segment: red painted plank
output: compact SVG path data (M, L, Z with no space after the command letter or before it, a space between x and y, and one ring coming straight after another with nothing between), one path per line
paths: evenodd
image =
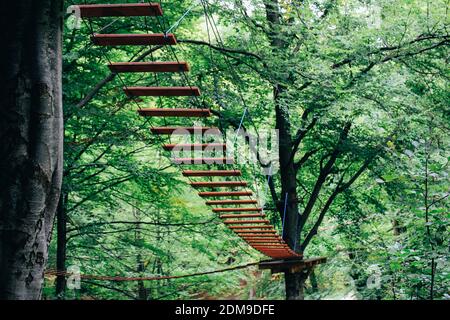
M253 200L249 199L251 200L214 200L206 201L206 204L209 205L226 205L245 204L257 204L257 200Z
M247 212L260 211L263 209L261 208L216 208L211 210L214 212Z
M166 108L168 109L156 108L144 108L137 111L141 116L160 117L208 117L212 115L209 109L188 109L176 108L172 109Z
M190 183L192 187L196 188L209 187L230 187L247 186L247 182L243 181L222 181L218 182L192 182ZM219 212L218 209L213 209L214 212ZM246 210L242 210L240 211L244 211Z
M238 218L236 219L243 218L252 218L261 217L265 217L265 214L257 213L259 214L227 214L221 215L218 217L222 219L233 218Z
M256 220L224 220L223 222L226 224L231 224L229 225L235 224L239 224L237 225L244 224L267 224L271 223L267 220L258 220L254 219Z
M124 87L123 89L127 96L131 97L142 96L200 96L200 92L199 88L195 87Z
M230 226L229 228L234 230L235 229L256 229L260 228L262 229L273 228L273 226Z
M234 159L230 158L176 158L172 160L177 164L191 165L194 164L232 164L234 163Z
M276 235L276 231L274 230L243 230L241 231L235 231L235 233L242 235L262 234L268 234L275 233Z
M176 148L179 150L188 150L186 151L193 150L203 150L207 149L213 151L221 151L226 150L226 144L218 143L214 143L194 144L183 144L179 143L181 144L167 144L163 145L164 149L169 151L172 150Z
M78 5L80 12L82 18L105 17L133 16L162 16L163 13L161 7L158 3L132 3L128 4L104 4L82 5Z
M175 36L172 34L168 34L167 36L163 34L96 34L90 38L95 45L104 46L136 45L175 45L177 42Z
M252 195L252 192L250 191L234 191L230 192L199 192L199 195L203 197L214 197L233 196L248 196Z
M120 63L113 63L108 66L112 72L119 73L149 72L186 72L190 70L189 66L187 62L124 62Z
M220 135L221 133L219 129L218 128L210 127L155 127L150 129L152 133L157 134L178 134L182 135L189 134L213 134Z
M261 239L256 240L248 239L247 242L252 243L270 243L268 244L273 243L283 243L282 241L276 240L269 240L271 239L265 240L259 240Z
M238 170L202 170L196 171L190 170L186 170L182 172L184 176L191 176L202 177L207 176L205 177L218 176L240 176L242 171Z
M260 240L267 239L277 239L281 241L282 241L281 237L280 237L276 234L271 234L255 235L251 234L253 235L245 235L240 237L244 239L244 240L255 239L262 239Z

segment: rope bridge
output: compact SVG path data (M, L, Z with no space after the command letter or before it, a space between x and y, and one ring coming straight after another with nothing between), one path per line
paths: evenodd
M197 151L214 150L215 157L187 158L173 158L176 165L209 165L206 169L182 170L182 174L189 179L191 185L219 217L225 225L256 250L274 260L261 262L260 267L283 271L283 264L308 267L325 262L324 258L303 260L302 255L291 249L270 223L252 191L247 189L248 181L241 181L242 172L234 167L234 159L225 157L227 145L222 143L187 143L181 144L163 143L162 148L167 151L173 151L179 148L185 151ZM138 105L138 114L143 117L154 117L178 119L204 119L212 116L211 110L200 105L198 98L201 94L200 89L190 84L186 74L191 69L187 62L179 61L171 46L177 45L176 35L167 31L173 31L173 26L163 33L129 34L95 34L92 27L89 23L92 33L91 39L94 45L105 47L126 46L168 46L174 54L176 61L126 62L113 62L108 59L110 70L118 75L123 84L123 92ZM161 25L158 17L163 16L163 11L159 3L131 3L129 4L108 4L82 5L76 6L81 18L87 19L107 17L155 17ZM156 78L156 73L180 73L186 80L188 85L175 87L159 86L127 86L120 74L153 73ZM160 101L164 97L190 97L197 102L198 108L142 108L139 104L141 97L157 97ZM187 135L202 133L222 135L217 127L195 126L175 126L153 127L149 129L162 140L164 136L181 133ZM194 275L158 277L133 278L83 275L82 277L93 279L122 281L137 280L155 280L186 277ZM199 275L245 268L259 263L252 263L244 266L233 267L221 270L195 274ZM48 275L66 275L63 271L49 270ZM210 165L223 166L219 169L211 170ZM241 122L245 116L246 106ZM275 264L276 268L270 266Z

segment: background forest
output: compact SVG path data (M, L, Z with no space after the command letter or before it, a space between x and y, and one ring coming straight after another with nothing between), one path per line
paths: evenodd
M247 109L242 126L251 133L276 127L275 109L283 110L289 120L290 131L298 140L295 156L298 206L306 211L319 177L323 179L310 220L304 223L313 232L300 235L308 240L305 257L326 256L329 262L316 268L306 283L306 299L450 299L449 234L449 134L450 130L449 81L449 0L395 0L211 0L206 1L162 1L164 21L140 18L108 18L92 21L92 29L99 33L140 33L165 31L191 9L174 29L179 44L173 47L129 47L105 48L93 46L90 40L91 28L85 23L74 29L74 17L67 14L64 34L63 75L65 128L63 192L49 254L49 269L64 270L78 265L83 274L129 276L158 276L188 274L243 265L264 258L227 229L188 185L180 170L161 149L159 138L150 134L149 127L166 125L162 119L142 119L136 112L137 106L122 93L123 83L145 85L183 85L183 75L113 75L107 67L108 61L167 61L176 58L190 63L189 81L202 89L200 103L212 109L216 117L211 122L223 128L236 128ZM252 267L241 270L186 278L151 281L120 282L83 279L80 290L65 289L64 277L46 276L44 299L284 299L284 275L272 275ZM275 194L282 188L279 175L275 174L269 187L259 163L241 168L265 204L266 213L280 231L281 225ZM142 101L156 107L190 107L199 101L175 99ZM340 154L322 176L337 140L340 144ZM280 87L278 100L274 98L274 87ZM81 2L66 1L67 7ZM267 8L274 8L275 18Z

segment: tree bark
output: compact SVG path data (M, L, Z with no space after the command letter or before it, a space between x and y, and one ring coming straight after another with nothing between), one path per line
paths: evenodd
M285 275L286 298L286 300L304 300L304 291L305 283L308 278L309 273L305 271L304 272L290 273L286 272Z
M60 194L62 175L63 130L61 76L61 60L63 0L43 0L39 1L25 0L23 1L3 1L0 10L0 26L4 57L0 61L0 137L2 142L0 149L0 299L40 299L53 222Z
M296 170L292 156L293 145L290 120L287 108L283 103L283 94L287 87L280 84L274 84L274 96L276 120L276 128L279 132L279 159L280 165L281 187L282 192L279 199L287 199L287 202L276 206L284 209L280 213L283 226L283 238L288 245L295 250L299 248L298 244L299 240L299 216L297 191ZM269 37L274 55L275 55L286 49L287 44L281 31L281 15L278 0L265 0L266 17L270 27ZM286 294L286 299L300 300L304 299L304 284L307 278L303 273L296 273L294 274L285 272Z

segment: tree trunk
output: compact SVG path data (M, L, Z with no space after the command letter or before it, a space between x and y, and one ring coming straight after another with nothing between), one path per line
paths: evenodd
M286 298L286 300L304 300L304 291L305 283L308 277L309 273L305 271L305 272L290 273L286 272L285 275Z
M291 133L291 127L289 113L283 102L283 94L287 87L280 84L274 84L274 96L276 119L276 128L279 132L279 154L281 185L282 192L280 199L284 202L287 198L287 202L276 206L284 209L280 213L283 225L283 238L288 245L295 250L299 250L299 231L298 227L299 223L299 214L297 196L297 189L296 172L294 164L291 157L291 153L293 149L293 143ZM266 18L269 23L271 32L268 34L274 55L286 50L287 44L281 30L282 20L278 0L267 0L264 2L266 10ZM303 274L297 274L285 273L286 289L286 299L303 299L304 283L306 279Z
M67 237L67 214L66 212L67 194L62 193L60 198L58 207L57 212L57 244L56 263L56 267L58 271L66 271L66 263L67 255L66 257ZM66 286L66 279L65 275L58 275L56 281L56 296L60 299L64 299L65 292Z
M310 276L311 290L313 293L317 293L319 290L317 279L317 277L313 269L310 274Z
M0 135L2 143L0 149L0 299L40 299L53 222L60 194L62 175L63 128L61 78L61 56L63 5L63 0L44 0L38 1L3 1L0 10L0 26L4 57L0 61Z
M147 288L145 286L144 281L138 281L137 286L138 284L138 292L137 296L139 300L147 300L148 296ZM138 254L137 257L137 262L138 266L137 271L140 275L144 273L145 269L144 262L143 262L141 254Z

